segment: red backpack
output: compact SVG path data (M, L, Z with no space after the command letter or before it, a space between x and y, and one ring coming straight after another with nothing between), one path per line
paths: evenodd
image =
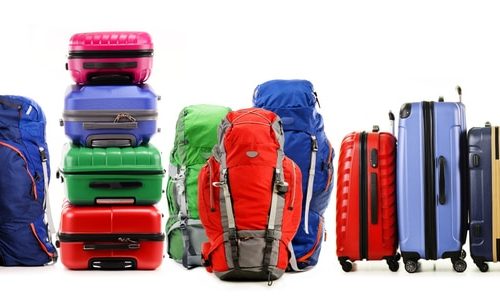
M251 108L229 113L220 125L218 143L214 148L213 155L202 169L199 176L199 205L201 221L206 230L208 241L203 244L202 253L204 264L209 272L214 272L221 280L266 280L270 282L281 277L287 267L290 257L289 247L300 223L302 202L301 173L299 167L283 154L284 135L280 118L272 112L256 108Z

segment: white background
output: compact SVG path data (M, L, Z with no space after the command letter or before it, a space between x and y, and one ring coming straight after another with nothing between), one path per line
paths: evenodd
M304 78L313 82L319 95L327 131L337 153L342 136L353 130L369 129L375 123L388 130L387 112L390 108L397 114L402 103L445 96L446 100L458 100L453 88L458 84L462 86L469 127L483 125L486 120L500 123L496 101L499 97L500 51L500 6L493 1L236 1L127 1L18 1L2 1L0 23L0 93L23 95L37 99L48 116L48 135L53 173L59 165L61 148L66 139L58 123L62 111L65 88L72 82L64 67L69 37L76 32L114 30L145 30L152 34L155 45L154 70L149 82L163 98L160 108L160 124L163 130L153 141L164 153L164 165L173 142L174 126L178 113L183 106L196 103L222 104L236 109L250 106L253 89L258 83L277 78ZM239 284L222 282L200 268L188 272L167 258L161 268L153 272L76 272L67 270L60 264L43 268L0 268L1 295L8 291L38 291L42 293L78 295L94 295L106 292L124 295L168 295L212 293L253 295L259 293L319 293L339 295L367 293L420 295L437 290L450 294L478 292L496 286L500 265L482 275L470 260L468 270L463 274L453 273L450 261L425 262L421 274L407 275L403 268L396 274L390 273L384 263L360 263L355 273L343 274L335 256L335 204L333 201L326 214L329 239L324 245L320 262L315 269L303 274L287 274L270 288L264 283ZM57 222L64 189L54 177L51 184L54 214ZM165 198L159 207L166 211Z

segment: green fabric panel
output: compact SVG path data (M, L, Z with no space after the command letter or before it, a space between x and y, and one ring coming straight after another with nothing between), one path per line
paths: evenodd
M63 160L62 171L65 173L88 172L111 171L162 171L161 158L160 152L151 144L137 147L133 147L119 148L115 147L105 148L90 148L77 146L72 144L66 147L66 151Z
M210 105L194 105L186 107L182 110L177 121L176 136L174 144L174 149L171 155L171 163L177 165L182 165L189 166L195 164L203 164L210 157L212 149L217 141L217 133L218 127L230 109L225 107Z
M211 155L213 147L217 142L217 132L220 124L230 110L230 108L212 105L195 105L184 108L180 113L176 127L176 134L173 149L170 156L170 161L173 166L186 166L186 195L188 202L188 216L193 219L199 219L198 206L198 175L201 168L206 162ZM167 187L167 197L169 204L170 217L177 216L179 209L177 202L172 190L173 183L170 177Z
M183 239L181 231L177 228L170 233L167 239L168 239L168 250L167 250L170 257L171 258L177 261L181 261L182 259L184 249L183 244ZM177 217L173 218L169 218L166 225L166 231L168 231L173 224L177 221L178 221Z

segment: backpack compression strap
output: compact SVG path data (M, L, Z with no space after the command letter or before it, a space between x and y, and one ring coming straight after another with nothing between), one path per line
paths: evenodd
M48 238L50 243L52 243L52 234L55 233L55 228L53 220L51 208L50 204L49 191L49 181L48 168L47 161L48 161L46 152L43 147L39 147L40 156L41 158L42 168L44 180L44 202L43 206L44 208L47 221L46 222L48 226ZM57 260L57 255L55 252L51 262L55 263Z
M283 149L284 145L284 136L280 121L276 120L271 125L275 133L280 145L280 147L277 152L277 159L275 173L275 183L273 187L273 191L265 240L266 242L263 264L264 270L269 273L269 283L271 276L271 271L269 268L271 265L274 241L281 239L281 230L284 206L284 196L288 191L289 185L284 179L283 160L284 162L284 153Z
M316 136L311 135L311 152L310 165L308 182L306 195L306 199L304 215L304 230L306 234L309 234L309 217L310 205L312 198L314 183L315 174L316 166L316 162L318 147Z
M169 232L177 227L180 229L183 237L183 250L182 263L184 267L189 269L201 265L201 257L197 255L193 245L192 244L189 236L188 225L196 225L195 221L191 221L188 216L186 189L186 173L187 171L185 166L178 167L171 164L169 170L169 174L175 184L174 191L174 195L179 206L179 221L173 224L170 229Z

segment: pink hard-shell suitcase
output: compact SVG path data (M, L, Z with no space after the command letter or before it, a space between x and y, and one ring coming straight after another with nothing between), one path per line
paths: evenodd
M70 40L68 60L66 67L70 72L75 82L79 84L140 84L146 81L151 73L153 52L153 45L151 37L147 32L92 32L74 34Z

